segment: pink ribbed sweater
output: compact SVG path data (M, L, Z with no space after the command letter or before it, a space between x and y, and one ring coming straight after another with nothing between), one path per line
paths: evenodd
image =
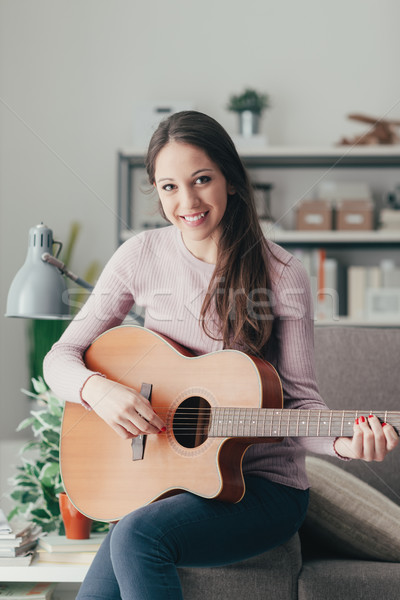
M145 327L166 335L199 355L222 349L222 342L212 340L205 335L199 323L199 312L215 266L195 258L187 249L177 228L170 226L165 228L140 233L123 244L114 254L103 271L91 296L60 339L45 358L44 367L45 379L54 392L65 401L80 402L82 388L92 372L86 369L82 357L85 350L96 337L108 329L121 324L134 303L145 308ZM319 394L315 378L313 352L313 311L308 277L300 262L278 245L268 242L270 249L271 298L275 322L265 358L275 366L282 380L285 408L326 409ZM334 455L333 438L311 438L285 438L281 444L257 444L250 447L243 462L244 471L284 484L303 489L308 487L304 464L305 450Z

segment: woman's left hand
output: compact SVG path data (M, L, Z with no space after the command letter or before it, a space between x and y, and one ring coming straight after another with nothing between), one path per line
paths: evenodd
M382 424L377 417L372 414L367 417L362 416L355 420L354 429L354 434L352 438L342 437L337 438L335 442L335 450L341 456L347 458L361 459L367 461L382 461L388 453L396 447L399 442L399 437L394 429L390 424L384 423Z

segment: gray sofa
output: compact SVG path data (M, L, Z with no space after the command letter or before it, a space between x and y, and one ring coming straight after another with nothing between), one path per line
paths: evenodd
M375 600L380 597L391 600L400 598L400 562L366 559L367 553L348 552L346 544L332 547L329 542L329 535L318 535L318 530L308 527L307 520L301 531L285 544L257 557L235 565L208 569L179 569L185 600L237 600L246 598L257 600L273 598L277 600L318 600L322 598L329 600ZM331 327L316 327L315 340L317 376L322 395L331 409L396 410L400 409L400 329L383 328ZM381 463L366 463L362 461L343 461L333 458L319 457L354 475L380 492L400 506L400 491L399 446ZM314 509L311 495L310 512ZM357 515L357 500L353 507ZM365 527L368 536L368 522Z

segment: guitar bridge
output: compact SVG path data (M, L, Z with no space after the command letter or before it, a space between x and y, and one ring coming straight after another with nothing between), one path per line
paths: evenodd
M132 439L131 445L132 451L132 461L143 460L147 436L142 434ZM152 384L143 383L140 392L142 396L143 396L151 402Z

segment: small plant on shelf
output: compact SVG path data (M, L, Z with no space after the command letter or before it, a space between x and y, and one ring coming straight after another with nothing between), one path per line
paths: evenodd
M59 459L59 447L63 408L63 402L56 397L46 385L43 378L32 379L34 392L23 390L25 394L35 399L38 407L30 411L30 416L19 424L17 431L25 430L30 427L33 434L33 439L25 444L20 451L21 464L17 468L16 474L8 481L14 490L9 495L15 504L8 516L8 520L17 519L35 523L41 527L44 532L53 532L64 535L64 526L60 513L58 494L64 491L60 470ZM108 524L101 522L93 522L91 531L104 531L108 530Z
M228 110L239 113L246 111L249 111L257 115L261 116L262 112L270 106L269 97L267 94L262 94L254 90L255 89L246 88L242 94L236 95L232 95L229 100L228 107L227 105Z

